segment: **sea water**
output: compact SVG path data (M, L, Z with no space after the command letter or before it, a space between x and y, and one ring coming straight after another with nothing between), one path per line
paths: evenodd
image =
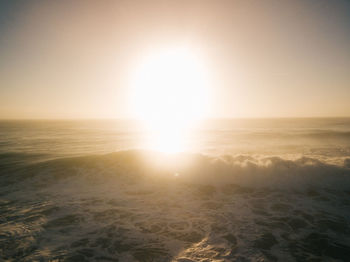
M197 125L185 139L188 146L184 152L161 152L143 146L149 135L136 121L124 120L46 120L0 121L0 260L11 261L234 261L350 261L350 118L306 118L301 119L214 119L204 121Z

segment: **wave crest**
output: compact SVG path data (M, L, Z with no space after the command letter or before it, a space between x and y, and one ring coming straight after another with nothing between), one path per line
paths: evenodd
M41 175L59 179L76 175L101 176L105 175L122 176L136 176L170 178L175 178L180 181L198 184L208 184L218 186L225 184L234 184L253 187L271 187L285 189L303 189L309 187L317 187L337 189L350 189L350 159L345 159L343 165L330 164L314 158L302 157L294 160L284 159L280 157L257 157L246 155L240 155L236 156L226 155L216 157L200 154L183 153L170 155L156 152L133 150L121 151L104 155L98 155L59 159L30 165L23 174L25 178Z

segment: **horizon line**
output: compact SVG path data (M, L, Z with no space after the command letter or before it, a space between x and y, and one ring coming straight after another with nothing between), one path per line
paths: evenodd
M236 120L243 119L241 120L248 119L302 119L333 119L350 118L350 114L349 116L289 116L283 117L279 116L263 117L208 117L199 119L198 121L209 120L223 120L238 119ZM86 120L84 121L93 120L125 120L142 121L142 119L139 119L131 117L123 117L107 118L109 117L103 118L85 118L81 117L83 118L0 118L0 121L79 121Z

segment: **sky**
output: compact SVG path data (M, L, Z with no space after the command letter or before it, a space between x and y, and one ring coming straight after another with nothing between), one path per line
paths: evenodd
M350 116L350 1L340 0L254 0L208 1L204 0L152 1L96 1L0 0L0 119L73 118L122 118L133 117L128 100L129 79L130 73L142 56L150 50L154 52L168 46L188 45L206 61L206 74L210 75L210 105L206 117L337 117Z

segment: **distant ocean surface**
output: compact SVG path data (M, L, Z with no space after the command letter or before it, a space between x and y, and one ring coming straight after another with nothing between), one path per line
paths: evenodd
M186 138L187 151L178 153L164 153L142 146L147 134L137 122L125 120L47 120L0 121L0 261L182 261L350 261L350 118L305 118L301 119L218 119L202 121Z

